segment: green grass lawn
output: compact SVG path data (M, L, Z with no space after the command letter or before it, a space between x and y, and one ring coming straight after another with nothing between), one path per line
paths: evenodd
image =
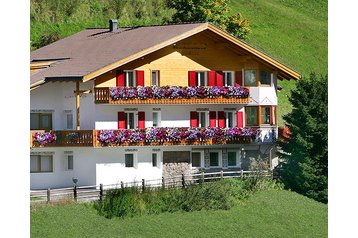
M292 192L285 191L270 190L259 192L240 205L229 210L211 211L201 211L197 212L164 214L121 219L117 218L109 219L99 216L94 208L88 204L46 205L31 209L31 237L328 237L328 209L326 205Z

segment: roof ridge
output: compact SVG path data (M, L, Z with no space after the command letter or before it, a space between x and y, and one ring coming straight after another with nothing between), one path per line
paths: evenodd
M129 26L118 26L118 29L123 28L134 28L147 27L164 26L182 25L192 24L205 23L210 23L207 21L194 21L190 22L187 22L173 23L155 24L151 25L147 25ZM108 27L89 27L85 29L108 29Z

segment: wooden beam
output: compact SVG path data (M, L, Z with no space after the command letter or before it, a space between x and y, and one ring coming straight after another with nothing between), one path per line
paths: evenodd
M79 87L80 83L78 80L76 83L76 130L80 130L80 92Z

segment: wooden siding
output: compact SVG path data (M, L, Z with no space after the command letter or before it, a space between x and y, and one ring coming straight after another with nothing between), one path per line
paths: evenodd
M128 70L143 70L145 74L145 86L151 86L151 70L160 70L160 85L164 86L168 85L173 86L188 86L188 71L240 71L244 68L255 69L259 69L260 65L253 58L238 51L227 47L227 43L222 42L216 39L212 39L205 32L191 37L157 51L139 59L124 65L119 69ZM109 87L116 86L115 75L115 69L96 78L96 87Z

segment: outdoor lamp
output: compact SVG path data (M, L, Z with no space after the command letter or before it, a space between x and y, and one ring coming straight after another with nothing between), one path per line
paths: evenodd
M78 178L77 177L73 177L72 180L75 185L77 184L78 180Z

